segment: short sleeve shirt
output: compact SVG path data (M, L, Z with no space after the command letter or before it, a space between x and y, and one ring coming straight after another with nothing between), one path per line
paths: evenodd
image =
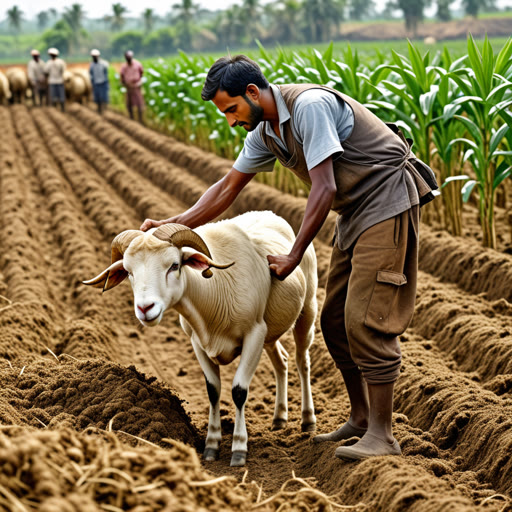
M141 63L133 58L131 65L124 63L121 68L120 73L123 79L126 84L134 84L138 82L141 78L143 74L143 68Z
M309 171L331 156L335 159L343 153L342 143L350 136L354 125L354 115L349 105L338 100L336 96L326 91L319 89L311 89L300 94L296 101L293 114L294 137L302 144L307 165ZM283 140L276 135L269 122L265 121L254 130L248 133L243 148L234 164L235 169L244 173L269 172L273 170L276 158L263 142L262 135L262 129L284 149L288 151ZM271 89L275 99L279 117L280 127L291 117L278 87L271 84Z

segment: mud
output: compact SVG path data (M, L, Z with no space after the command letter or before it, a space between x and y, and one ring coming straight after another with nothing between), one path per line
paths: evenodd
M275 387L271 363L264 355L253 381L246 410L250 454L245 468L229 468L234 412L229 384L236 366L222 367L221 408L223 439L219 461L204 463L200 457L208 419L208 401L202 373L175 313L169 311L159 327L143 330L135 319L130 288L126 283L105 294L80 284L110 262L111 237L124 229L137 228L145 217L163 218L184 210L229 169L230 162L184 145L110 112L102 118L78 104L64 114L52 109L0 108L0 278L0 467L0 510L82 511L113 510L151 511L312 510L403 511L512 511L512 306L509 286L512 258L504 252L485 250L470 238L455 238L429 226L422 225L418 301L412 325L402 337L404 363L396 389L394 432L403 449L403 457L384 457L350 464L334 458L334 444L313 445L309 434L300 432L300 389L298 375L291 361L289 379L290 420L284 431L271 431ZM328 355L317 322L311 374L319 432L331 431L349 416L349 402L339 374ZM270 208L299 228L306 201L284 195L264 185L251 183L226 215ZM334 216L330 217L315 243L319 265L319 303L323 303ZM290 354L294 347L289 333L281 341Z

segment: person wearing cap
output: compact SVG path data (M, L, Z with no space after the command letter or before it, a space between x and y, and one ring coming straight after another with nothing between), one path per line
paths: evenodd
M66 65L64 61L58 57L59 55L59 50L55 48L50 48L48 52L50 59L45 66L45 73L48 79L50 102L54 106L58 101L61 106L61 111L65 111L64 73L66 69Z
M109 100L108 62L103 59L100 59L100 51L97 49L92 49L90 53L92 60L89 70L93 92L93 98L97 106L98 113L101 114L104 107L103 106L108 104Z
M47 82L45 72L45 63L40 58L40 52L34 48L31 52L32 57L27 66L27 73L32 91L32 98L34 107L37 105L42 106L43 102L47 104Z
M124 54L126 62L122 66L120 72L121 82L126 88L126 104L130 118L133 119L133 108L136 107L138 111L138 119L143 125L143 119L142 114L144 107L144 101L142 93L142 82L143 68L140 62L133 58L133 52L129 50Z

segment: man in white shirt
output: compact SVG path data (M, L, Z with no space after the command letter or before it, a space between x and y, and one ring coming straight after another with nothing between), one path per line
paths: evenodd
M45 66L45 73L48 78L50 101L53 106L58 102L61 104L61 110L65 112L65 99L64 80L63 76L66 69L66 64L62 59L58 58L59 50L55 48L50 48L48 52L50 59Z
M40 58L40 52L34 48L31 52L32 60L30 60L27 66L27 73L32 91L32 98L34 106L38 105L41 106L48 103L47 98L47 82L45 72L45 63Z

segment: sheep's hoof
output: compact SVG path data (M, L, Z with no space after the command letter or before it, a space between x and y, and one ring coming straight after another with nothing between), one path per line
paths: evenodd
M271 430L273 431L280 430L285 428L287 423L287 420L281 419L274 419L273 421Z
M211 448L206 448L203 453L203 459L206 461L214 461L218 459L219 453L219 449Z
M233 467L241 467L245 465L246 463L247 452L245 451L233 451L230 466Z
M301 431L304 432L312 432L316 431L316 423L302 423L301 426Z

